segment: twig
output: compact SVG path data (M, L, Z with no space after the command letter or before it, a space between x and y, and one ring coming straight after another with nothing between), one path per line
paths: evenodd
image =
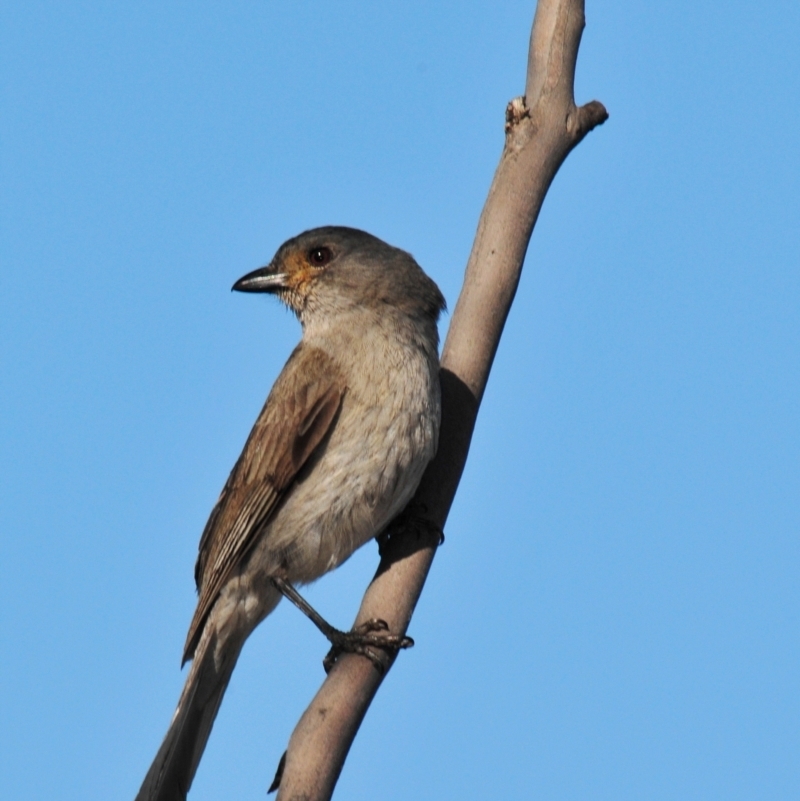
M573 95L575 66L584 22L584 0L539 0L531 33L525 96L510 102L506 113L506 143L479 223L462 290L455 308L441 358L443 418L438 454L429 467L408 512L393 525L383 545L380 566L365 595L355 625L374 618L386 620L391 631L404 636L430 567L465 464L478 409L499 341L518 283L529 240L548 188L564 159L589 131L607 119L606 109L597 100L576 108ZM280 783L278 801L325 801L330 798L351 745L371 701L395 657L386 652L383 675L367 659L346 654L338 660L292 734Z

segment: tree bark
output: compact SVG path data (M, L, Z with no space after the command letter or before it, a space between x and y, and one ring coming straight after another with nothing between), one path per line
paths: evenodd
M466 461L478 410L501 335L518 283L529 240L548 188L564 159L589 131L607 119L606 109L597 100L576 108L573 94L575 67L584 21L584 0L539 0L531 32L525 95L509 102L506 112L506 143L481 216L441 359L442 421L439 449L407 511L392 526L382 542L380 566L363 599L355 625L375 617L385 620L393 633L405 634L429 570ZM330 798L350 747L374 695L395 658L387 652L383 676L362 656L346 655L340 657L291 735L280 782L278 801L322 801Z

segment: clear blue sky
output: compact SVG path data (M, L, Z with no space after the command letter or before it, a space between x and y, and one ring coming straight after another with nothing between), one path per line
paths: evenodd
M567 159L545 203L479 418L469 462L431 575L410 630L418 646L401 656L368 715L338 785L341 799L784 799L800 797L799 373L800 297L800 6L795 2L587 2L587 25L578 66L577 99L602 99L612 116ZM167 726L182 684L181 649L195 599L191 570L203 524L272 382L300 334L297 322L272 299L229 293L233 280L267 261L282 240L312 225L338 223L362 227L414 253L454 305L478 216L501 149L505 103L522 91L533 2L52 3L16 0L0 9L0 538L0 798L89 800L132 799ZM246 644L190 799L262 799L292 728L322 679L323 640L297 611L284 604ZM332 621L348 627L378 558L372 544L308 593Z

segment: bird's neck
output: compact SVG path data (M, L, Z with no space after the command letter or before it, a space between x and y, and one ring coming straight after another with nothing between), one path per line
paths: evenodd
M363 345L364 332L369 331L372 337L381 339L387 352L397 349L405 351L412 350L417 352L427 361L438 362L438 335L436 323L427 315L422 313L417 317L412 317L388 306L381 309L363 308L332 316L326 315L310 316L303 320L303 341L306 345L319 347L328 352L332 343L336 344L336 351L356 353Z

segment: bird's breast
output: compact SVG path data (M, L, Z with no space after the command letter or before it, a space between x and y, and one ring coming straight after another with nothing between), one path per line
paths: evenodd
M389 341L375 344L351 363L342 365L348 382L336 425L293 488L254 551L252 561L269 571L278 565L290 581L302 583L311 581L345 561L357 548L381 532L410 500L437 446L440 418L440 397L436 353L413 345Z

